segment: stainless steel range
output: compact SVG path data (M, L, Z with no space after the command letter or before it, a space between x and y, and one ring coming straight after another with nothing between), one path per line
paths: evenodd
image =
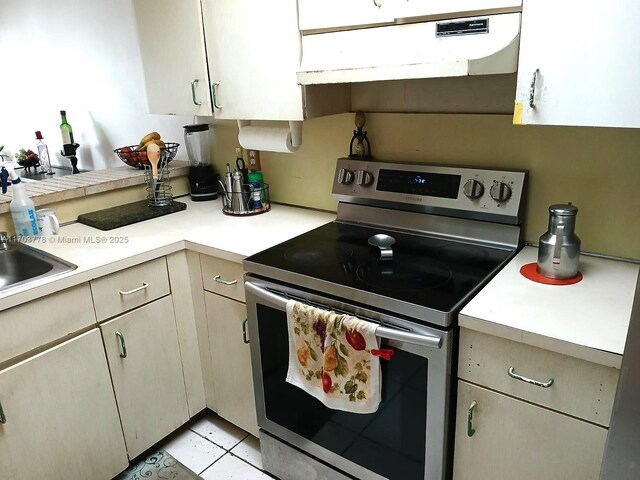
M521 245L520 227L527 176L527 172L373 162L338 159L332 192L340 201L335 221L245 259L245 283L261 449L265 469L283 480L333 479L356 479L441 480L450 477L452 423L449 412L453 410L457 314L465 303L516 254ZM287 327L285 307L289 298L378 323L377 331L382 347L396 350L390 361L382 361L382 401L378 410L371 414L357 414L329 409L300 389L285 382L288 358Z

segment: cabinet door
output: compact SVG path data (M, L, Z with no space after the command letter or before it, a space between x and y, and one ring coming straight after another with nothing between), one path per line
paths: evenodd
M189 418L185 387L173 308L170 295L105 323L101 328L128 452L132 459L186 422Z
M458 380L458 398L454 461L454 480L485 480L506 479L529 480L552 479L575 480L598 480L607 433L606 429ZM475 401L471 425L475 432L469 437L468 411Z
M215 118L243 120L303 120L302 89L297 83L296 73L300 63L300 40L297 25L297 13L296 0L282 0L276 3L259 0L202 0L202 4L207 53L214 97Z
M244 341L248 334L243 337L243 322L246 327L246 306L242 303L205 291L205 298L212 362L213 378L217 413L222 417L256 436L258 435L258 430L252 376L252 369L249 344Z
M0 423L0 477L8 479L37 480L56 478L73 480L112 478L127 467L128 461L103 347L99 332L95 329L0 372L0 404L7 423Z
M200 0L133 0L138 31L138 36L144 72L149 113L160 114L197 115L212 116L210 89L201 16Z
M488 13L512 12L521 10L522 0L404 0L399 2L394 12L395 18L421 17L436 16L440 18L452 18L468 16L482 15Z
M400 0L351 0L347 2L340 0L298 0L299 10L299 30L332 29L340 27L393 23L395 9Z
M603 3L595 0L580 1L524 0L523 9L514 124L525 124L624 127L640 127L640 111L637 90L640 79L640 31L637 27L637 20L640 16L640 2L625 0L604 7Z

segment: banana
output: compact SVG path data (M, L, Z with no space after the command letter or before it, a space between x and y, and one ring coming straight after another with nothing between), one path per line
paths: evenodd
M153 139L146 142L142 147L135 149L138 151L146 151L150 144L155 144L162 149L166 147L165 143L162 140L158 139Z
M144 136L141 140L136 149L137 151L141 151L146 149L145 146L149 141L156 140L160 140L161 136L158 132L151 132Z

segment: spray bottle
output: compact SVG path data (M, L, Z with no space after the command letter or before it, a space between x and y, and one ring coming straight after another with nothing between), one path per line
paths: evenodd
M6 194L8 182L7 179L11 180L13 199L10 205L10 209L14 224L17 236L35 236L39 235L39 231L37 223L37 219L34 202L28 196L23 183L20 178L15 172L13 162L5 162L0 169L0 178L2 185L2 192Z

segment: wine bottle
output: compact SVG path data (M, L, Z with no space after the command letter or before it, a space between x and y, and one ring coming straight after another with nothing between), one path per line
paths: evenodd
M62 110L60 111L61 119L62 123L60 124L60 128L63 145L63 152L64 156L71 156L75 155L75 148L74 144L73 131L71 125L67 122L66 115L66 111Z

